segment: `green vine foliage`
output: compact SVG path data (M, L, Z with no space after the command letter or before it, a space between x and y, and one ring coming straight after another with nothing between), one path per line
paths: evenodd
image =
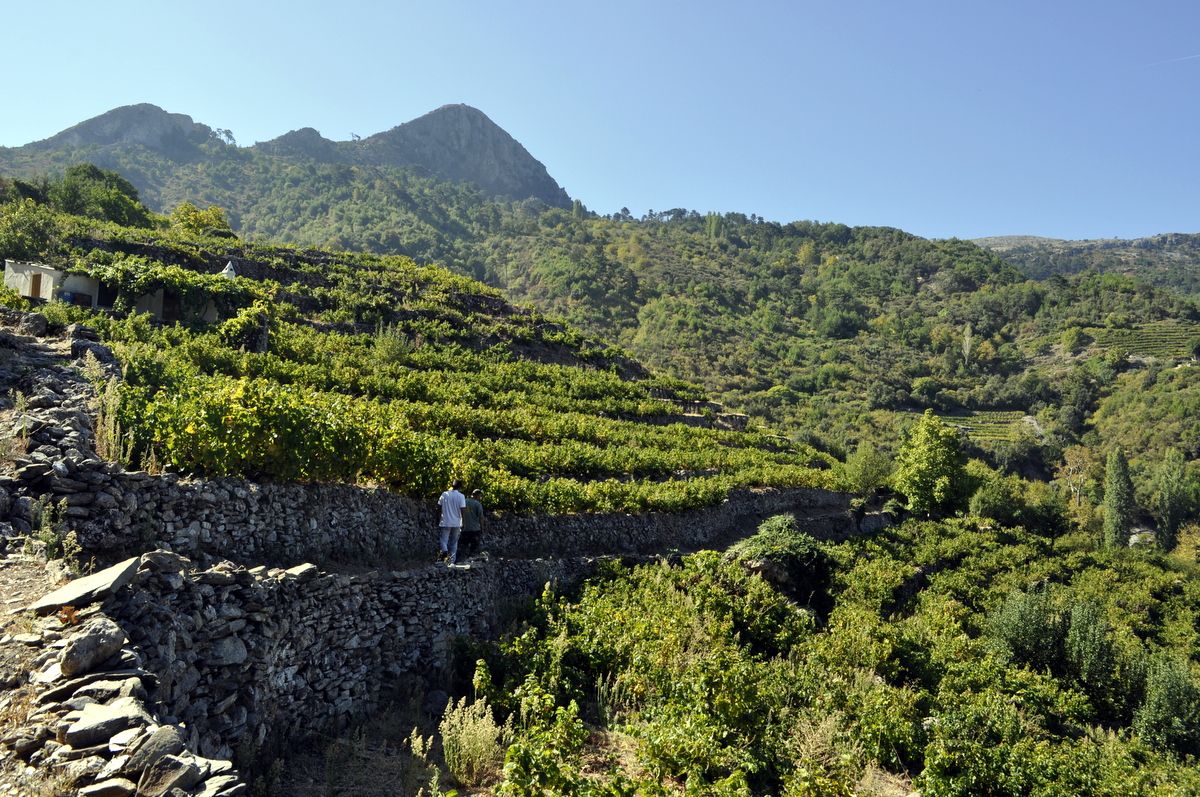
M1085 535L1058 547L1037 533L969 521L911 521L881 534L836 544L814 542L785 518L772 518L731 557L705 551L678 562L610 568L571 599L545 592L529 620L506 636L477 686L496 705L520 718L501 794L587 794L589 788L630 786L638 793L841 795L919 791L930 795L1185 794L1200 788L1196 767L1200 673L1193 657L1200 597L1195 564L1149 552L1142 557L1076 548ZM590 726L594 738L624 741L629 754L615 772L584 774L585 752L547 735L558 716ZM766 581L814 559L820 557L830 576L810 586L808 602L786 597Z

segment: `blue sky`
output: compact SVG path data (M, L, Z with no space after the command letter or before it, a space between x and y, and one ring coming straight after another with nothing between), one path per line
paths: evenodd
M688 208L755 213L774 220L810 219L894 226L928 237L1034 234L1070 238L1134 237L1162 232L1200 232L1200 4L1189 2L976 1L782 2L401 2L278 2L110 3L27 3L5 11L5 61L0 146L24 145L119 105L148 101L233 133L244 145L308 125L337 140L385 130L446 103L464 102L480 108L526 146L563 186L595 211Z

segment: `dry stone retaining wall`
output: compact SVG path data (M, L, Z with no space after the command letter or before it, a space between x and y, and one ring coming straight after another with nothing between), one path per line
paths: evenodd
M161 546L198 560L228 559L246 564L290 565L310 561L377 562L427 559L434 552L436 529L434 508L383 490L332 484L261 484L238 479L190 480L171 474L158 476L126 471L98 460L56 462L24 466L17 478L0 481L0 494L24 499L0 501L9 505L9 522L18 527L32 525L33 496L46 496L55 503L66 500L69 519L86 553L106 563ZM713 544L733 531L742 532L769 515L792 511L807 517L821 531L854 530L845 494L800 488L773 490L737 490L723 505L680 513L537 516L504 515L487 519L483 546L493 554L521 558L655 552Z
M248 789L228 758L208 758L197 754L202 729L164 719L160 703L152 698L158 682L156 674L144 668L142 649L130 644L126 628L111 618L102 607L85 604L120 590L136 575L142 562L135 558L64 587L36 603L34 609L45 616L32 625L32 632L0 638L0 644L28 646L38 651L29 680L37 692L23 726L12 729L0 742L6 749L3 764L19 768L23 762L54 775L57 795L65 785L82 797L124 797L186 794L198 797L244 797Z
M539 594L547 582L576 582L592 569L596 560L500 560L453 568L433 565L401 572L375 571L359 575L320 572L314 565L303 565L287 570L243 567L226 562L205 570L193 570L184 558L163 551L147 554L133 584L106 605L106 610L121 624L158 680L155 696L163 721L191 728L199 754L228 759L244 741L260 746L267 738L292 739L338 728L377 709L381 693L402 674L438 672L448 664L453 640L459 635L488 636L497 630L499 608L515 598Z

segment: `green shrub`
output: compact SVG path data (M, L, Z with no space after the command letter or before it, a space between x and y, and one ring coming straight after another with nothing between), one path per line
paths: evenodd
M850 490L861 495L868 495L887 484L891 476L893 468L893 461L891 457L866 440L862 440L858 445L854 453L847 458L843 467L844 477Z
M763 576L781 591L823 613L830 608L829 585L837 564L824 545L800 529L796 518L791 515L779 515L768 519L759 526L756 534L732 546L728 551L728 555L741 562L757 564Z
M1200 694L1187 661L1183 657L1169 653L1161 653L1151 658L1147 665L1144 699L1133 718L1133 730L1148 744L1157 749L1173 751L1182 755L1194 755L1200 751Z
M988 629L993 639L1001 643L1016 660L1040 669L1048 669L1057 665L1060 661L1064 632L1062 617L1053 604L1049 591L1043 588L1028 591L1016 590L1008 594L1001 606L988 616Z
M1007 477L998 476L987 480L973 493L969 503L969 511L972 516L993 520L1005 526L1014 526L1020 524L1023 514L1023 489L1019 479L1011 476Z
M1064 659L1069 672L1085 689L1089 695L1098 696L1111 686L1115 666L1112 639L1112 630L1104 614L1103 608L1094 602L1085 600L1075 603L1071 608L1064 643Z

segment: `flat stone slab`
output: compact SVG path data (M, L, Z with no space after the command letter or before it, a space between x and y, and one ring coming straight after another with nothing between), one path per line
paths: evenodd
M103 599L128 584L137 571L141 557L134 557L89 576L77 579L46 595L27 608L39 615L50 614L65 606L81 607Z
M133 698L119 698L108 705L94 704L85 705L78 720L69 726L65 733L66 742L76 748L108 743L112 736L131 727L149 725L153 721L139 701Z
M167 755L176 755L182 752L186 745L182 732L176 726L160 726L150 736L140 743L130 755L129 760L124 769L126 773L138 775L161 758Z
M125 679L135 677L145 682L151 678L150 673L140 669L121 669L117 670L95 672L56 685L39 694L37 702L43 705L64 700L74 695L76 691L85 686L103 680Z
M314 564L306 563L289 568L284 571L286 577L295 579L302 582L310 580L318 576L319 570Z
M174 755L166 755L156 760L143 774L138 785L138 794L144 797L163 797L175 789L188 790L200 782L201 774L197 766L190 761Z
M136 791L136 784L124 778L114 778L79 789L79 797L132 797Z

